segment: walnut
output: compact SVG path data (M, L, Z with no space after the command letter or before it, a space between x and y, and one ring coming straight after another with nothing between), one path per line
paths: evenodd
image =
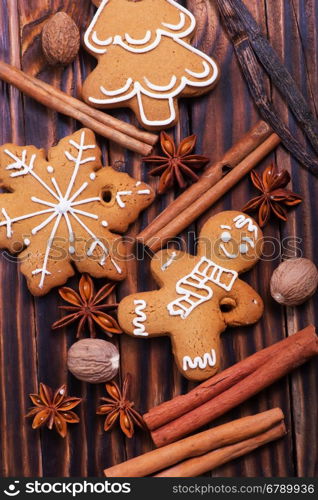
M94 384L107 382L112 379L117 375L119 367L119 353L117 348L112 344L103 340L95 339L85 339L74 343L68 352L67 366L69 370L77 379Z
M270 289L272 297L279 303L288 306L296 306L305 302L316 292L318 284L318 270L314 263L308 259L302 258L290 259L283 262L274 272L271 279Z
M78 27L70 16L64 12L57 12L45 25L42 32L42 48L46 59L49 64L55 66L65 66L71 63L78 54L80 46L80 33Z

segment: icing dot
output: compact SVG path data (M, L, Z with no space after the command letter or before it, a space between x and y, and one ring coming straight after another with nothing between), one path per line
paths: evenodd
M48 173L53 173L54 172L54 168L52 166L48 166L47 169Z
M75 252L75 248L72 246L69 247L69 252L70 254L74 254Z
M90 178L92 181L96 179L96 174L95 173L91 173L90 176Z
M55 206L55 210L61 214L67 213L70 207L70 202L67 200L61 200L59 204Z
M231 234L230 232L226 231L221 234L221 240L225 243L229 242L232 239Z
M239 246L239 250L241 254L246 254L248 251L248 246L246 244L242 244Z
M108 222L104 220L101 222L102 227L103 226L104 227L108 227Z
M31 241L27 238L24 239L24 244L27 246L29 246L31 242L29 242Z
M253 302L254 304L258 304L258 301L255 299L253 299Z

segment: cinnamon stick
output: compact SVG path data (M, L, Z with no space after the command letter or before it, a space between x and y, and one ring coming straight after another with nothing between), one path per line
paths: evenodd
M178 234L185 229L233 187L246 175L266 156L279 145L280 139L278 135L273 134L260 145L224 177L191 204L188 204L187 208L182 211L179 215L175 216L174 207L168 207L167 211L170 222L163 227L154 235L150 239L144 240L140 239L143 233L136 238L154 252L160 250L168 241L172 239Z
M292 344L297 341L298 336L305 336L311 339L313 327L307 327L306 331L300 332L259 351L217 374L199 385L187 394L174 397L173 399L165 402L149 410L150 411L142 416L149 430L153 431L159 428L207 402L232 387L252 373L258 368L266 363L280 351L288 348Z
M171 222L171 213L175 217L179 214L200 197L210 188L223 178L224 172L224 167L231 169L238 165L243 159L253 151L272 134L272 130L268 124L261 120L250 130L229 150L225 153L221 160L210 166L201 176L199 180L187 189L177 198L157 217L140 233L138 237L139 241L147 242L161 229Z
M6 82L16 87L24 93L47 107L81 122L85 126L93 130L97 133L106 138L114 141L126 148L146 156L151 153L152 147L156 142L158 138L157 136L148 132L141 131L132 125L124 122L100 111L94 109L82 102L68 95L62 91L0 60L0 78Z
M258 414L242 418L192 436L162 448L157 449L107 469L104 472L107 477L142 477L150 475L169 467L191 457L195 457L203 455L213 450L233 444L257 436L282 423L284 416L281 408L276 408Z
M282 437L286 434L285 424L283 422L270 429L249 439L216 450L202 456L190 459L183 462L158 474L154 477L197 477L215 469L220 466L246 454L270 442L278 439Z
M310 359L314 356L318 355L318 339L314 326L309 326L303 330L284 340L277 343L278 350L262 364L254 369L246 376L233 385L201 405L189 410L188 412L158 428L151 433L153 440L157 447L163 446L173 442L187 435L201 427L211 422L233 408L255 395ZM227 370L227 374L232 370L235 374L237 370L237 365L234 366ZM188 401L192 401L193 395L188 396ZM145 417L146 424L149 420L147 414ZM170 417L166 406L167 415ZM256 359L252 357L252 363ZM251 358L247 358L247 364ZM155 408L152 412L156 412Z

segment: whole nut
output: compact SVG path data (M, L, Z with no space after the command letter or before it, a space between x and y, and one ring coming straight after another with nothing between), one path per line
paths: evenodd
M117 375L119 367L119 353L117 348L112 344L103 340L95 339L84 339L72 345L68 352L67 366L70 372L79 380L95 384L98 383L103 383L112 379Z
M80 33L77 26L71 17L64 12L58 12L46 23L42 31L42 48L46 59L50 65L65 66L71 63L76 57L79 51L80 45Z
M314 294L317 289L318 283L318 271L316 266L311 260L303 258L297 259L290 259L283 262L279 266L274 272L271 279L270 288L272 297L279 303L288 306L295 306L300 305L309 299Z

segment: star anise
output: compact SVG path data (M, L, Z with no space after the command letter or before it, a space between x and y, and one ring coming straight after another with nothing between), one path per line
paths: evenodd
M39 394L30 394L29 396L36 407L32 407L26 417L35 416L31 428L36 429L43 426L47 426L51 431L54 425L57 432L58 432L64 439L67 433L67 423L78 423L80 420L77 414L72 411L71 410L81 403L82 399L73 397L67 397L66 393L67 389L66 385L63 385L53 393L51 388L40 382L40 389Z
M254 185L262 194L252 199L241 209L246 212L253 212L258 211L258 220L260 227L264 227L268 222L272 213L285 222L287 219L287 211L286 207L296 206L302 202L302 197L292 191L285 188L291 179L290 175L287 170L278 171L277 166L271 165L266 168L261 176L253 170L251 173L251 179Z
M59 289L59 294L64 300L73 305L69 306L60 306L60 309L72 312L70 314L57 321L52 325L52 329L59 329L72 323L79 320L76 337L79 338L83 332L87 322L91 337L96 337L94 323L100 326L105 333L109 336L113 334L121 334L122 331L117 321L111 316L102 310L109 310L116 309L118 304L114 303L108 304L101 304L113 291L117 285L113 283L107 283L96 294L93 281L88 274L83 274L79 283L79 293L68 287L63 287Z
M160 195L166 192L177 182L180 188L183 189L189 184L189 181L197 181L199 178L195 171L199 170L209 163L209 158L196 154L191 154L196 144L197 137L194 135L184 138L177 148L172 138L165 132L161 132L160 137L160 144L165 156L152 156L143 158L143 162L158 164L149 173L154 176L161 176L158 191Z
M134 424L142 428L145 426L144 422L141 416L134 408L134 403L128 400L127 397L130 381L130 375L127 375L123 383L122 392L114 381L105 385L109 397L100 399L105 403L97 408L97 415L107 415L104 425L104 430L109 431L114 425L119 418L120 426L125 435L130 439L134 433Z

